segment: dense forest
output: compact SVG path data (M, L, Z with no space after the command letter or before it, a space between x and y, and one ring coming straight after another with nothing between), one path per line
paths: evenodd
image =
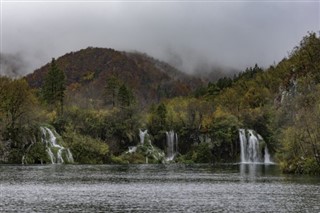
M208 82L196 77L184 74L167 64L140 53L126 53L109 49L91 48L67 54L51 62L27 76L19 79L2 76L0 82L0 163L51 163L44 138L55 137L61 145L54 144L53 152L59 152L64 147L72 152L75 163L144 163L147 157L149 163L159 163L163 161L163 152L168 148L166 142L169 131L174 131L179 138L178 154L173 161L184 163L207 163L238 162L240 158L239 129L252 129L263 137L275 162L279 163L282 170L289 173L305 173L320 174L320 37L315 33L308 33L287 57L266 69L261 68L256 64L231 77L224 77L214 82ZM141 145L140 130L149 130L145 142ZM138 147L135 152L128 151L128 147Z

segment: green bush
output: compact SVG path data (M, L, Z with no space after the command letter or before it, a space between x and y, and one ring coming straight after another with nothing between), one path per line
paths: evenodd
M210 147L210 144L208 143L203 142L198 145L194 145L190 151L184 155L182 155L177 158L177 162L184 163L189 163L187 164L194 163L211 163L213 159L212 150Z
M192 157L192 160L196 163L208 163L212 162L212 153L208 143L200 143L197 147Z
M127 153L120 155L122 156L119 156L122 161L127 163L134 164L142 164L146 163L146 159L144 155L143 154L139 152L140 153L129 153L125 154ZM151 161L148 162L151 163Z
M41 142L36 142L30 146L30 148L25 156L25 158L23 163L30 164L51 163L51 160L50 160L46 151L46 145Z
M107 144L100 140L99 139L95 139L89 136L85 136L75 132L68 129L63 135L63 139L70 149L73 155L74 160L76 163L85 164L99 164L106 163L110 162L109 155L109 148Z

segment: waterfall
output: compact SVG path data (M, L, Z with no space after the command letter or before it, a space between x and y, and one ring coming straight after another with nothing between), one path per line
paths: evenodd
M173 131L166 132L167 146L167 160L169 161L173 160L175 156L178 151L178 137L177 133L176 133L172 130Z
M147 134L148 130L143 131L140 129L139 129L140 143L143 144L144 144L145 137L148 133Z
M245 133L245 129L240 129L239 132L240 143L241 149L241 162L247 162L245 151L246 149L246 145L247 139Z
M128 149L129 149L127 153L135 153L137 150L137 146L129 146Z
M175 148L177 149L175 150L177 154L178 152L178 136L176 132L175 135L175 140L176 144L175 142L176 147Z
M272 163L268 149L261 135L257 134L252 130L248 129L247 131L244 129L239 129L239 134L241 153L241 163L264 163L268 164ZM260 147L264 145L264 149ZM263 153L262 154L262 149L265 152Z
M55 161L56 163L56 159L53 153L49 147L48 146L46 150L51 160L51 162L53 165Z
M73 163L74 163L74 159L72 154L69 148L67 150L67 158L68 162Z
M248 150L249 154L249 158L248 158L250 162L258 162L260 161L259 150L259 143L258 139L254 134L253 130L248 130L249 134L249 145Z
M62 152L64 148L60 148L57 153L57 163L64 163L63 157L62 156Z
M270 154L269 154L267 146L265 146L264 153L264 162L265 164L269 164L273 162L270 160Z
M40 127L40 129L42 133L42 141L46 146L46 150L48 155L50 159L52 164L59 163L65 163L65 162L66 159L67 161L67 163L74 163L74 160L71 152L70 149L67 149L58 143L56 135L59 135L53 130L48 129L50 128L44 127ZM64 161L64 158L62 157L66 157Z

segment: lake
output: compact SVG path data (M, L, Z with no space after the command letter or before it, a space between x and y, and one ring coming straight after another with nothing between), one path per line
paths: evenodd
M168 164L164 165L62 165L54 165L33 166L11 165L0 165L0 212L320 212L320 177L282 175L276 165L242 164L229 164L213 166L205 164L197 165Z

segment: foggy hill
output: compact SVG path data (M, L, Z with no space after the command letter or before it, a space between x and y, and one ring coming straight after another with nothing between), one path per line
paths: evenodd
M120 79L125 84L132 89L139 102L143 104L147 104L158 101L162 98L169 98L177 96L184 96L190 94L191 91L200 86L203 82L198 78L186 74L178 70L166 63L155 59L147 55L136 52L131 53L118 51L111 49L90 47L76 52L69 53L56 59L56 63L60 69L64 70L66 77L66 83L70 97L78 99L102 100L107 77L113 75ZM43 85L45 77L50 67L50 62L44 66L36 70L31 74L27 75L26 78L32 88L39 88Z

